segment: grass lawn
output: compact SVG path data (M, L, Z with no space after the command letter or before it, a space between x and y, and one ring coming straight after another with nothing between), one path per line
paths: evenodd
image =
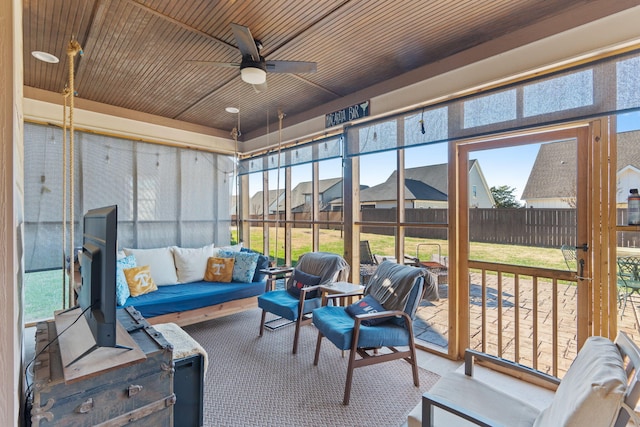
M560 248L542 248L525 246L472 242L470 246L471 258L475 260L525 266L534 266L554 269L567 270ZM432 243L419 248L420 259L425 260L430 259L432 255L437 255L439 244L442 257L448 255L448 242L445 240L405 237L405 255L416 256L417 244ZM395 236L361 233L361 240L368 240L373 254L394 256ZM292 233L292 260L297 260L301 254L311 251L311 229L293 228ZM334 253L343 254L343 238L341 230L320 230L320 250ZM251 248L258 251L262 252L263 244L262 227L251 227ZM284 263L284 229L280 228L278 232L278 256L280 265ZM272 257L275 253L275 227L271 227L270 232L270 253ZM235 229L231 237L236 238Z
M63 273L61 269L48 271L34 272L25 274L24 285L25 304L24 315L24 322L33 322L41 319L52 318L55 310L61 309L63 304L62 289Z
M565 270L566 266L559 248L541 248L512 245L480 243L471 243L470 250L472 259L486 261L527 266L534 266ZM31 322L41 319L53 317L53 312L62 308L62 270L25 273L25 299L24 322ZM412 256L416 256L416 244L429 243L433 245L420 246L419 255L422 260L428 259L437 254L439 244L442 256L448 255L448 241L441 240L407 237L405 241L405 254ZM308 228L293 228L292 233L292 257L294 265L301 254L312 251L312 230ZM361 233L361 239L369 241L373 254L394 256L395 236ZM341 230L324 230L320 231L320 250L339 254L343 254L344 237ZM251 248L262 253L263 244L262 227L251 227ZM278 231L278 265L284 265L284 227ZM276 236L275 229L273 226L270 231L270 253L272 257L275 253ZM235 226L232 232L232 240L237 238Z

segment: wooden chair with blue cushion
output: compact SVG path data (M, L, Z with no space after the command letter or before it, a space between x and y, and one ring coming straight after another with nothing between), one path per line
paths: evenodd
M354 368L360 367L402 358L412 366L414 385L419 387L419 381L412 322L424 293L424 269L402 265L389 261L383 261L365 288L363 299L347 307L325 305L313 311L312 320L318 331L314 365L318 364L322 338L325 337L341 350L350 350L343 403L348 406ZM382 354L378 353L378 348L387 347L392 352ZM325 302L341 296L340 294L325 296ZM405 350L399 350L395 347L409 347Z
M267 289L265 293L258 297L258 305L262 310L259 336L263 335L267 311L295 323L293 354L297 353L298 341L301 325L311 323L310 315L312 310L321 306L321 293L318 287L338 281L345 281L348 277L350 269L349 265L343 257L336 254L324 252L311 252L302 255L287 282L286 289L274 290Z

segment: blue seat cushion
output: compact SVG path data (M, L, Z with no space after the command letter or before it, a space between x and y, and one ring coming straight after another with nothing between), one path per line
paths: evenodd
M134 306L145 318L149 318L166 314L202 308L235 300L257 296L264 293L266 282L243 283L237 282L226 283L201 281L189 283L163 286L159 286L157 291L152 292L136 297L129 297L123 306Z
M272 313L289 320L293 321L297 320L298 314L298 305L299 299L292 296L285 290L274 290L266 293L258 297L258 306L265 311ZM321 306L321 298L306 299L303 308L303 314L311 313L314 309Z
M313 311L313 323L319 331L337 347L342 350L350 349L355 321L346 311L344 307L324 306ZM360 325L359 337L357 346L360 348L375 348L385 346L405 346L410 344L410 336L408 330L392 321L389 321L384 323L373 326Z

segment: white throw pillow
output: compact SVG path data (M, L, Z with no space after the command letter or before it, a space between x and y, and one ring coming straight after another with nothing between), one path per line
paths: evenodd
M137 265L142 266L149 265L152 278L157 286L174 285L178 283L173 253L170 247L146 249L123 249L127 256L134 254Z
M198 248L188 248L172 247L178 279L178 283L189 283L204 280L208 258L214 257L214 244Z

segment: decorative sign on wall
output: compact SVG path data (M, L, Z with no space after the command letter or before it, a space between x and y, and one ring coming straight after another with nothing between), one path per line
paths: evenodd
M370 102L368 100L361 103L353 105L331 113L325 115L325 127L327 128L364 117L370 116L370 108L369 110Z

